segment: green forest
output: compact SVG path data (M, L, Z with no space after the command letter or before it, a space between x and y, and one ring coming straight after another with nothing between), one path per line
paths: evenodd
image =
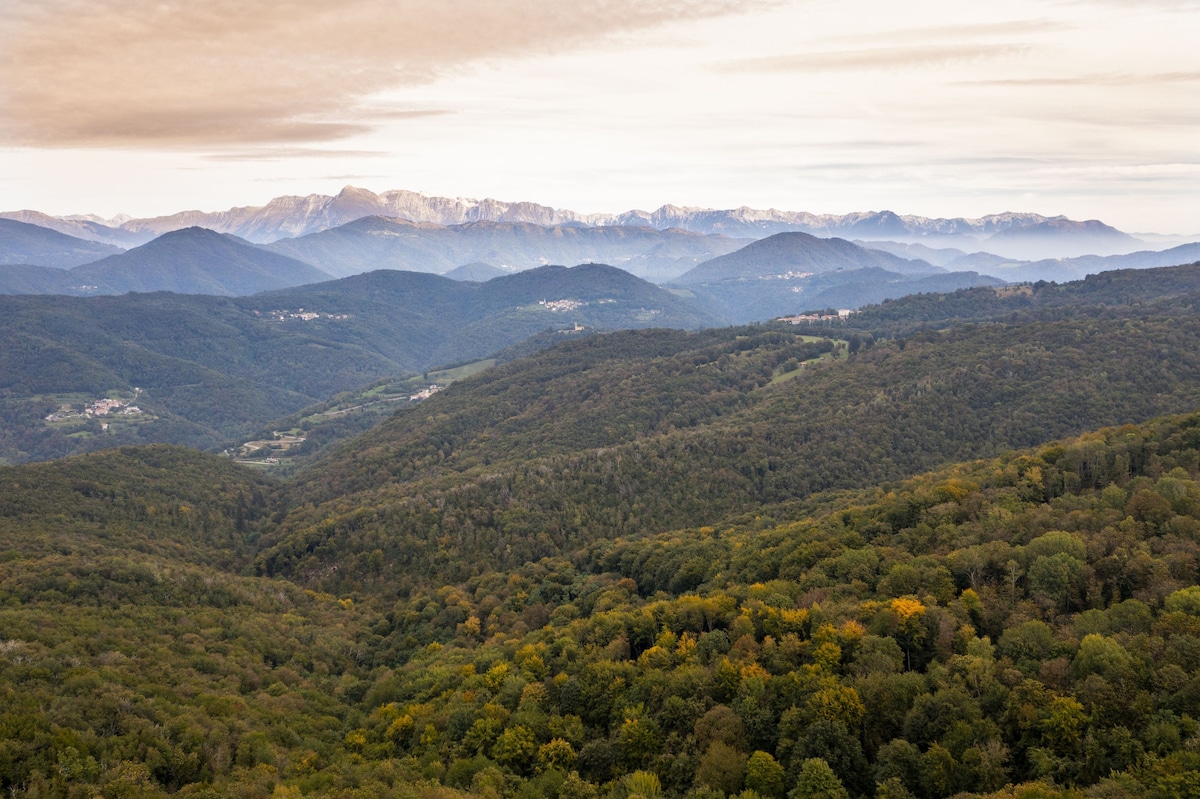
M383 270L334 281L234 298L159 292L108 297L0 296L0 333L6 345L0 352L0 463L22 463L124 445L166 443L219 450L273 421L381 379L405 377L453 364L492 357L510 347L527 351L570 337L563 331L657 327L696 328L720 321L667 292L615 267L590 264L569 268L551 265L481 283L463 283L436 275ZM136 426L103 431L99 423L73 433L46 426L45 417L57 408L53 395L80 393L98 397L113 391L128 392L142 388L140 403L154 418ZM539 303L547 300L570 300L558 311Z
M1185 272L1154 270L1162 285L1133 291L1121 278L910 297L879 305L834 326L761 325L700 331L632 330L532 347L321 451L286 481L177 445L128 446L0 470L0 790L12 797L412 797L418 799L905 799L1162 799L1200 795L1200 326Z

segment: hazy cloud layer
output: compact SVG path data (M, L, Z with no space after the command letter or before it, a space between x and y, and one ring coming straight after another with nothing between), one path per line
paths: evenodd
M544 55L624 31L737 10L755 4L730 0L609 0L593 3L567 3L556 0L307 0L268 3L261 0L5 0L0 6L0 144L32 146L213 146L270 144L295 145L336 140L366 132L380 119L435 113L436 109L387 107L378 94L427 81L484 58Z
M240 150L212 153L202 156L206 161L227 162L251 162L274 161L283 159L372 158L386 157L389 153L377 150L363 150L305 147L282 147L274 146L247 150Z
M831 38L830 41L865 43L889 43L895 45L911 41L960 41L982 38L1051 33L1071 29L1076 26L1061 20L1040 18L1036 19L1003 20L966 24L949 24L911 27L872 33L857 33Z
M815 52L732 61L719 65L719 70L731 72L805 72L851 70L880 70L945 65L957 62L972 61L1016 55L1028 51L1029 46L1024 44L979 44L975 45L926 45Z
M1146 74L1129 73L1051 77L992 79L963 82L968 85L1028 87L1046 86L1089 87L1114 87L1154 85L1200 81L1200 72L1187 71L1181 72Z

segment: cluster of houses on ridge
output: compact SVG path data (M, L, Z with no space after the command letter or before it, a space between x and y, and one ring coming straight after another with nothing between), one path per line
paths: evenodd
M757 280L789 280L802 279L810 277L815 273L811 272L805 272L790 271L781 274L761 275L757 276Z
M78 410L68 404L61 405L59 409L44 417L47 422L63 421L70 419L88 419L105 416L116 415L124 415L128 416L142 414L142 410L130 400L105 398L87 402ZM141 393L141 388L135 390L135 396Z
M781 317L776 321L797 325L801 324L826 322L849 317L855 311L848 309L837 309L836 313L820 312L816 312L786 317Z
M572 311L582 307L585 303L575 300L567 299L550 301L543 299L537 304L553 312L563 312Z
M435 384L431 384L431 385L410 396L410 401L418 401L426 399L445 388L446 387Z
M290 320L311 321L318 319L345 320L350 318L350 314L324 314L300 308L296 311L286 310L274 310L265 312L253 311L256 316L264 316L275 321L286 321Z

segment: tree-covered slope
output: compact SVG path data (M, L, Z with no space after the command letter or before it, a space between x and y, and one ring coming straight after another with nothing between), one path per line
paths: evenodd
M576 268L546 267L480 284L464 283L433 275L387 271L236 299L162 293L90 298L0 297L0 333L10 345L0 352L0 459L22 461L123 444L166 442L206 448L224 444L277 418L384 377L425 370L442 364L480 359L550 329L650 327L697 327L717 321L661 289L613 267L590 265ZM130 400L137 390L138 407L148 412L103 429L104 419L87 426L49 424L46 419L66 403L74 406L115 393Z
M451 785L496 767L548 792L569 771L558 790L599 791L651 784L667 796L719 797L750 789L758 796L1015 797L1191 796L1200 788L1195 702L1200 694L1200 595L1196 534L1200 527L1200 419L1193 415L1143 426L1114 428L1054 446L960 466L880 489L827 496L793 509L799 520L778 526L766 519L593 544L585 550L498 572L488 566L464 584L414 589L390 609L375 632L412 659L377 682L365 700L371 711L359 732L364 757L438 759ZM377 578L367 575L359 590L369 595Z
M385 796L388 784L345 761L340 742L368 685L357 645L367 626L351 605L291 585L237 576L254 548L255 535L272 506L274 484L225 460L170 446L113 450L50 463L0 469L0 789L11 796L269 796L283 774L308 777L336 762L337 778L328 773L306 792L377 783Z
M81 239L39 226L11 219L0 218L0 265L33 265L61 269L66 269L95 261L122 252L121 248L106 244Z
M708 522L830 489L875 484L963 458L988 456L1100 425L1134 422L1200 405L1200 325L1192 312L1163 316L1124 310L1086 312L1063 320L957 329L904 342L881 342L851 358L796 367L818 353L792 332L747 329L699 333L627 333L575 342L462 382L343 448L297 481L295 510L272 537L278 542L259 557L263 573L318 575L331 587L344 585L355 572L329 566L378 549L410 570L466 576L485 561L513 565L598 539Z
M585 264L573 267L546 266L480 283L466 283L435 275L384 269L335 281L268 293L238 301L242 306L266 312L267 306L305 309L328 316L350 315L350 319L317 319L307 326L320 334L361 345L419 369L486 356L549 329L568 329L576 325L606 329L657 327L692 329L722 323L720 319L623 270L600 264Z
M278 485L258 474L223 459L178 447L160 446L126 447L46 463L0 468L0 529L9 558L59 555L104 556L133 551L164 559L238 571L246 565L254 551L254 529L273 505Z
M261 249L235 237L196 227L192 227L167 233L139 247L72 269L72 276L77 282L96 286L95 293L112 293L169 291L186 294L203 294L223 296L241 296L278 288L328 280L329 274L301 261Z
M948 292L980 286L1001 286L1004 281L974 272L940 272L929 274L902 274L874 267L815 273L785 273L760 277L690 284L673 290L682 298L721 317L737 323L746 324L828 309L856 309L864 305L921 293Z
M0 265L0 294L59 294L82 293L71 291L78 285L78 281L73 280L69 270L46 266L20 265Z
M846 325L888 335L926 328L936 329L957 323L1008 319L1016 314L1018 319L1036 313L1044 316L1053 309L1068 309L1083 306L1127 306L1190 297L1200 294L1200 263L1150 269L1123 269L1101 272L1079 280L1064 283L1040 282L1025 285L969 288L946 293L917 294L884 301L878 305L861 309Z
M127 444L166 442L208 448L338 391L351 388L400 370L393 360L355 346L310 335L255 316L226 299L164 294L93 298L37 297L0 297L0 328L10 345L0 350L0 410L6 422L0 429L0 457L15 461L49 458L92 449ZM66 403L75 409L111 395L122 397L144 413L58 424L46 420Z
M819 495L776 509L784 523L763 516L575 546L509 569L485 560L468 580L411 571L398 593L394 576L407 568L380 551L332 566L356 573L339 598L283 580L235 574L269 521L274 486L222 460L170 448L133 449L0 470L4 542L0 566L0 788L16 796L213 796L548 797L642 796L763 799L820 795L883 797L1180 797L1200 791L1195 707L1200 691L1200 418L1194 414L1105 430L864 490Z

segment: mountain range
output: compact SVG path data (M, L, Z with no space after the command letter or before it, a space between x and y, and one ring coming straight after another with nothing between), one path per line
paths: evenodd
M700 301L715 320L745 322L802 311L826 303L849 308L914 291L957 288L989 281L970 272L928 282L942 268L861 247L840 239L824 239L801 233L784 233L751 243L722 237L644 227L608 228L543 227L530 224L479 222L450 227L370 216L330 230L266 245L254 245L230 235L195 227L169 232L139 247L72 269L0 265L0 293L49 293L88 295L156 291L234 296L328 280L332 274L351 275L377 269L446 273L456 278L478 281L534 267L551 258L565 263L612 262L624 270L660 282L673 277L687 298L723 295L719 302ZM7 237L0 229L0 252L17 261L27 252L26 238L52 237L62 249L72 238L23 223L6 222L22 235ZM725 292L725 281L742 281L732 292ZM821 289L840 286L835 295L821 295ZM824 275L812 287L811 274ZM884 270L872 277L864 269ZM473 264L469 270L451 266Z
M361 218L331 229L264 245L273 251L302 260L339 277L382 268L443 273L469 262L485 262L501 268L520 270L548 264L609 263L653 282L665 282L712 258L738 249L750 241L670 229L661 231L650 227L610 227L544 226L528 222L480 221L449 225L373 216Z
M551 257L569 263L606 260L658 282L666 281L673 292L719 322L745 323L826 308L853 308L918 292L941 292L1008 281L1070 280L1109 269L1173 265L1200 258L1200 244L1115 256L1016 262L990 254L891 242L852 242L797 232L783 233L749 242L670 229L545 227L530 224L481 222L447 226L368 216L334 229L259 246L231 236L196 227L170 232L131 250L68 269L13 264L41 255L80 260L91 248L110 249L29 224L0 220L0 253L10 264L0 266L0 293L49 293L85 295L156 291L236 296L328 280L332 274L357 274L375 268L447 273L456 279L479 281L529 268ZM921 253L942 266L914 257Z
M978 218L932 218L881 211L837 215L746 208L723 210L665 205L655 211L583 214L533 203L434 197L403 190L375 193L349 185L336 195L279 196L262 206L239 207L219 212L186 211L162 217L123 220L111 227L94 220L58 219L31 211L4 212L0 216L38 223L68 234L128 246L176 229L198 225L260 243L312 234L373 215L447 226L478 222L526 223L549 227L649 227L739 238L760 238L780 232L797 231L820 235L926 243L938 247L965 246L969 249L984 249L1006 257L1022 259L1133 252L1143 246L1138 240L1096 220L1078 221L1029 213L1001 213Z
M542 267L474 283L435 275L387 270L237 298L159 292L104 297L0 296L0 334L8 344L0 355L0 458L12 461L40 459L117 444L162 441L206 448L224 444L298 410L383 378L418 373L440 365L473 362L514 346L526 355L569 337L558 331L711 327L768 311L795 312L875 292L909 296L866 309L844 322L879 337L907 335L925 319L940 327L957 323L988 321L1071 305L1145 305L1200 292L1196 266L1107 272L1076 283L1004 288L971 273L895 273L873 267L813 274L797 284L743 277L664 290L608 265ZM84 426L46 422L60 406L117 395L135 399L146 415L101 431L99 420ZM913 293L941 288L960 289L951 294ZM206 231L204 238L228 244L227 237Z

